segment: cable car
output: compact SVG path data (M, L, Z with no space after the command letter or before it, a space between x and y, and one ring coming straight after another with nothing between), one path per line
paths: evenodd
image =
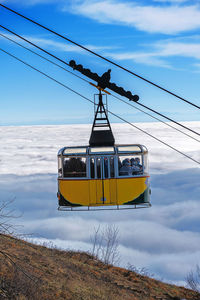
M95 105L95 116L88 146L72 147L64 147L58 153L58 198L59 210L84 210L107 209L141 208L151 206L150 201L150 192L148 162L148 151L146 147L138 144L116 145L109 121L106 108L107 103L107 94L102 94L100 89L99 95L95 95L94 103ZM103 96L106 101L103 104ZM98 100L96 103L96 96L98 96Z

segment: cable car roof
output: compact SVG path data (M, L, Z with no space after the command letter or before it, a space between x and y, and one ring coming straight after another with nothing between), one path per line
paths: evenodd
M58 155L62 155L66 156L71 155L78 155L83 156L88 155L92 155L101 154L99 155L106 154L131 154L129 153L135 154L148 153L148 152L147 148L143 145L137 144L127 144L123 145L119 145L104 147L97 147L83 146L65 147L59 150Z

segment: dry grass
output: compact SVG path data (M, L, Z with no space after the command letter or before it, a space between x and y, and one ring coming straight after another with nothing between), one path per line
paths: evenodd
M52 249L42 246L37 246L15 238L0 234L0 299L12 299L23 300L27 299L36 300L45 299L90 300L117 300L121 299L126 300L135 300L133 299L150 300L160 299L172 300L185 299L190 300L200 299L199 294L184 288L162 283L162 282L135 273L124 269L105 265L86 253L78 253L70 251L60 251L56 249Z

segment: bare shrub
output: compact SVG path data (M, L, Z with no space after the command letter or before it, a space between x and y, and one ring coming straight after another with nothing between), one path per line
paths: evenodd
M134 272L140 275L145 276L152 277L150 278L154 277L154 274L151 274L148 269L144 267L140 268L137 267L129 263L128 263L126 268L128 268L126 269L132 272Z
M0 283L0 297L1 295L6 299L31 299L33 300L44 299L42 296L43 293L41 289L42 283L40 279L40 281L32 280L31 277L26 275L17 268L11 268L9 265L8 272L1 276Z
M24 266L23 259L17 257L17 256L9 254L2 246L0 243L0 257L1 267L0 290L0 300L1 296L7 299L25 299L22 297L26 296L27 299L39 299L38 288L38 283L41 279L36 277L29 271L30 267L28 264ZM16 239L14 237L17 225L12 220L21 217L16 215L15 211L11 208L15 199L10 200L0 201L0 237L2 237L9 234L10 238ZM4 272L2 271L4 268Z
M196 267L195 271L193 270L190 271L186 277L186 280L188 287L197 292L200 292L200 266L198 265L196 265Z
M16 226L12 222L12 220L17 218L20 217L15 215L14 210L10 209L15 199L11 199L13 200L9 200L1 201L0 204L0 233L3 234L13 234Z
M94 229L94 233L91 239L92 241L92 255L106 264L112 264L110 265L117 264L119 261L120 257L118 249L119 245L118 237L119 233L118 229L115 225L111 224L112 225L108 225L102 229L99 227Z

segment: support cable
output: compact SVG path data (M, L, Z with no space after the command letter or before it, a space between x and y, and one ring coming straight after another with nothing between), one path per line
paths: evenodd
M24 41L35 47L44 52L50 56L58 60L68 66L69 66L69 64L63 60L49 52L32 42L18 34L7 28L1 25L0 25L3 29L11 33ZM178 125L183 128L188 130L195 134L200 135L199 133L180 123L160 113L153 109L148 107L145 105L138 102L136 104L140 105L141 106L166 119ZM1 35L3 36L24 48L33 53L43 58L48 61L53 63L55 65L59 66L59 65L36 53L28 48L27 48L7 37L2 34ZM76 74L73 73L60 66L60 67L68 72L88 83L90 83L89 81ZM124 101L127 104L147 114L149 113L147 113ZM178 129L174 128L177 130L190 137L192 137L191 136ZM151 117L167 124L166 122L160 120L155 117L154 117L149 114ZM121 99L112 94L111 95L116 98L116 99ZM199 142L200 141L194 138L195 140Z
M9 37L5 36L4 34L0 33L0 37L1 36L14 43L21 47L45 60L58 67L74 76L88 83L89 83L89 81L78 75L68 70L60 65L49 59L36 52L25 46L15 41ZM47 54L52 56L57 59L69 66L69 64L48 52ZM30 42L33 46L37 47L37 45L32 43L29 41L25 39L24 40L29 43ZM41 49L39 50L45 51L45 50L39 47ZM19 37L23 39L23 37L20 37L19 35ZM4 27L2 26L0 25L0 27Z
M36 71L60 85L74 93L91 103L94 104L93 101L76 91L57 80L45 73L36 68L22 60L10 53L0 48L0 51L8 55L27 66ZM137 126L133 124L121 117L109 110L107 110L110 114L121 120L126 123L135 128L146 134L159 142L170 148L180 154L186 157L196 163L200 165L200 162L196 160L188 155L180 151L167 143L162 141L151 134L142 129Z
M132 104L112 94L111 95L111 96L128 105L140 111L154 119L164 124L169 127L170 127L179 132L196 141L200 143L200 140L199 140L192 136L177 128L166 122L162 120L139 108L138 108ZM139 104L141 103L136 103Z
M63 60L56 56L44 49L34 43L18 34L11 30L7 28L2 25L0 25L0 27L16 36L26 42L42 51L54 58L65 64L69 66L69 64Z
M73 44L81 48L98 57L114 65L119 68L144 81L175 97L197 108L198 109L200 109L200 106L199 106L184 98L164 88L157 84L156 84L149 80L143 77L124 67L112 61L97 53L82 45L78 43L73 41L70 39L43 25L25 16L6 6L2 4L0 4L0 6L17 15L40 27L58 36L63 39L64 39Z
M180 126L185 129L186 129L199 136L200 136L200 133L199 133L196 131L178 122L173 119L168 117L161 113L160 113L153 109L141 103L136 103L139 105L151 111L164 118Z

